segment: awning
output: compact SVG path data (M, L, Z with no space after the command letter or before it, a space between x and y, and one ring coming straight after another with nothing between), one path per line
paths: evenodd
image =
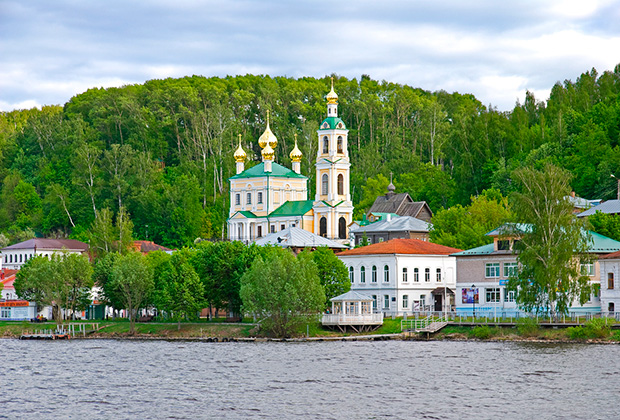
M431 294L434 295L443 295L447 294L454 295L454 291L448 288L443 287L439 287L431 291Z

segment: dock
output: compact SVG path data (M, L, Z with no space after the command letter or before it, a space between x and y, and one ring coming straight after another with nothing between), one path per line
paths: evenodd
M44 329L42 330L36 330L31 333L25 332L20 336L20 340L67 340L71 338L71 335L65 330L58 330Z

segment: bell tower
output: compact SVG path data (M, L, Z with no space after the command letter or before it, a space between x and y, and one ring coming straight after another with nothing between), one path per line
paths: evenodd
M334 240L344 241L348 240L348 227L352 221L353 207L350 192L350 163L348 151L348 131L343 121L338 116L338 96L334 90L332 77L330 91L327 95L327 117L323 121L317 131L318 137L318 146L316 162L316 193L313 205L314 215L314 232L319 235Z

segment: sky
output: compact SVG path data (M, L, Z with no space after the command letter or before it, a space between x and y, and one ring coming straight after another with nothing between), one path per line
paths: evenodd
M0 112L63 103L90 88L120 86L170 77L260 74L294 77L321 77L332 74L358 79L365 74L374 79L404 84L423 89L474 94L482 103L504 111L511 110L517 101L523 102L527 90L533 92L538 100L546 100L553 85L564 80L576 80L581 73L596 67L599 74L620 64L620 0L541 0L521 1L499 0L318 1L216 0L195 1L181 0L0 0Z

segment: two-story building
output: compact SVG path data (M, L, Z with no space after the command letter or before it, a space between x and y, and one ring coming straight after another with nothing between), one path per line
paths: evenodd
M30 259L36 256L45 256L49 258L54 254L64 252L81 254L88 252L88 244L79 241L70 239L56 239L34 238L4 248L0 250L2 261L2 267L9 269L18 270Z

